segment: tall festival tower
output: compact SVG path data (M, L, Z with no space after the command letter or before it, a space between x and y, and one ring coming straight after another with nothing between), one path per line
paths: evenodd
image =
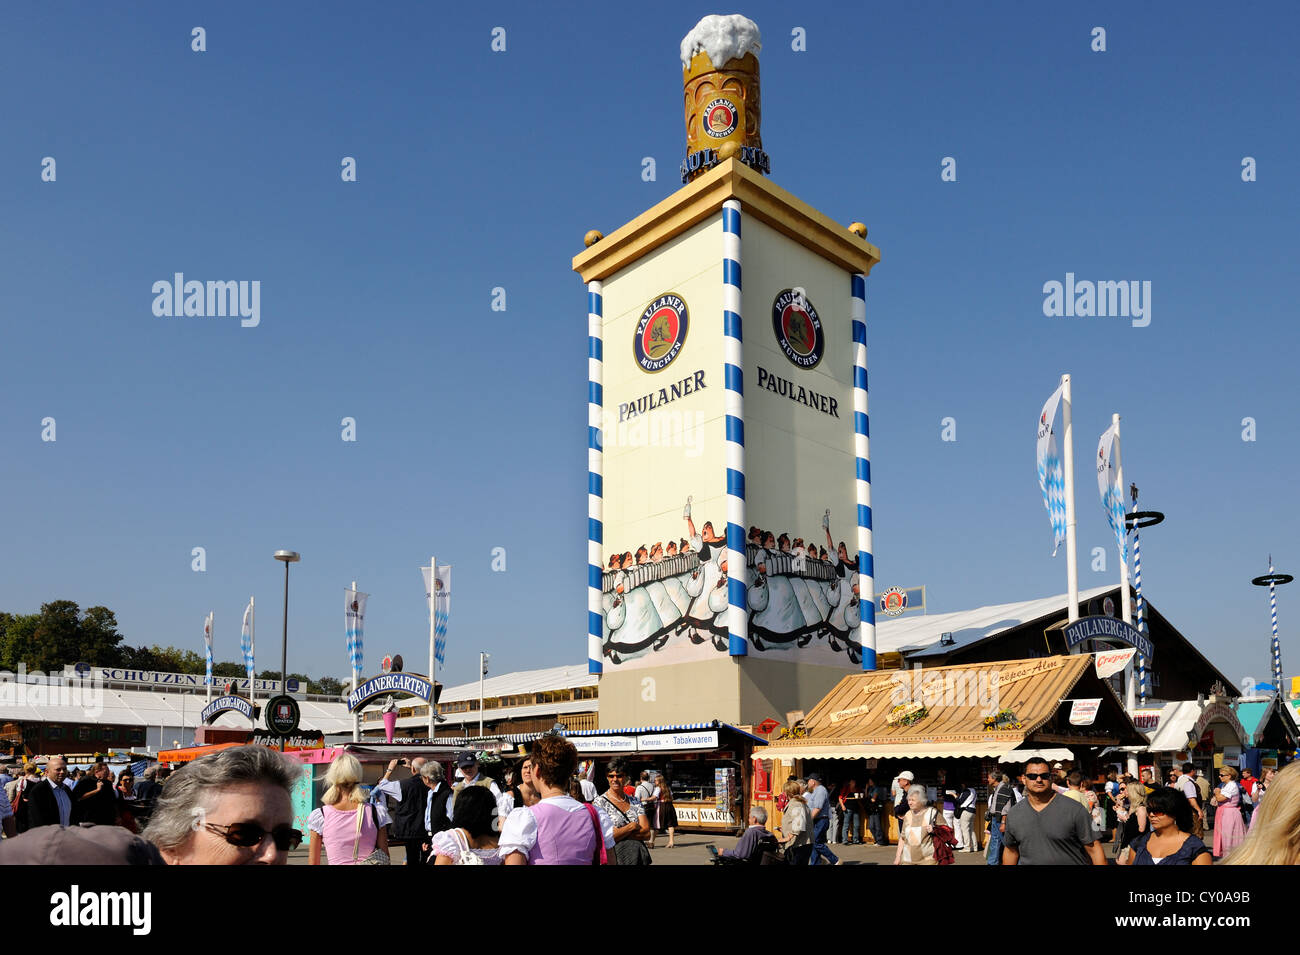
M590 671L601 674L601 724L616 727L718 720L745 725L777 718L820 698L851 669L876 669L867 401L865 278L881 257L860 222L845 227L772 183L760 135L759 30L739 15L705 17L681 44L687 148L680 190L608 235L593 231L572 264L587 286L589 322L588 521L588 655Z

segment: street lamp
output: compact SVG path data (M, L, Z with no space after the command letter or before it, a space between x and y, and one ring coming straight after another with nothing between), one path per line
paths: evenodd
M484 734L484 716L483 712L484 698L484 679L488 671L488 666L490 659L490 655L484 652L480 652L480 684L479 711L480 715L479 724L479 737L482 738Z
M1258 586L1269 586L1270 610L1272 629L1272 639L1271 648L1273 680L1275 693L1284 700L1282 689L1282 670L1280 660L1280 645L1278 630L1275 587L1293 582L1294 576L1287 574L1276 573L1271 556L1269 554L1269 574L1251 579L1251 584Z
M282 637L282 643L281 694L287 694L287 625L288 601L289 564L300 561L300 555L296 552L285 550L279 550L273 555L274 559L284 562L285 568L284 611ZM281 752L285 751L285 738L281 736Z

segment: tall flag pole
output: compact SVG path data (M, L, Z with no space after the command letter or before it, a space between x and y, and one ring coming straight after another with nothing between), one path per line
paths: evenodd
M250 601L244 612L241 630L241 648L243 655L245 671L249 682L249 702L253 703L255 696L255 655L254 632L254 598L250 595ZM250 716L254 726L256 725L256 716Z
M1140 541L1138 526L1135 522L1132 527L1133 542L1134 584L1136 603L1136 626L1140 634L1146 635L1146 626L1141 578ZM1136 657L1138 680L1138 706L1145 706L1147 694L1147 675L1144 655L1139 651ZM1133 507L1136 512L1138 493L1137 484L1131 484L1130 491Z
M205 619L204 633L206 664L206 674L205 678L207 699L210 703L211 698L213 681L213 655L212 632L214 615L211 611Z
M1057 553L1061 542L1065 541L1067 549L1068 620L1072 622L1078 619L1078 581L1074 495L1071 380L1067 373L1042 408L1037 425L1037 468L1040 488L1053 532L1053 557ZM1055 422L1058 407L1062 413L1064 448L1064 458L1057 447Z
M1126 535L1126 510L1123 499L1123 480L1120 429L1120 416L1113 413L1111 426L1100 437L1096 464L1101 502L1109 523L1115 534L1120 559L1121 581L1120 589L1122 617L1125 623L1132 624L1132 600L1129 587L1129 577ZM1136 707L1136 681L1129 672L1126 696L1126 704L1130 714Z
M345 628L349 661L352 672L352 690L359 684L364 654L364 622L365 608L368 595L358 591L354 580L351 588L345 590ZM360 742L360 713L353 713L353 732L354 742Z
M452 565L438 565L435 557L431 557L430 566L421 568L424 579L429 609L430 630L429 661L430 680L434 684L436 697L436 679L437 667L445 664L446 632L450 605ZM428 737L431 741L435 737L436 715L436 701L431 699L429 709Z

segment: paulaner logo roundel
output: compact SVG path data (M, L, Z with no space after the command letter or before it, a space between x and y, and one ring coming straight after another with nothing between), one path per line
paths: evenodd
M821 361L825 348L825 337L821 322L814 307L802 289L785 289L776 296L772 311L774 332L779 346L788 359L797 366L806 369L815 367Z
M633 344L636 361L647 372L653 373L663 370L677 357L683 346L688 332L689 320L687 305L680 296L669 292L656 297L645 309L638 320Z
M723 98L717 98L710 101L706 106L703 113L703 121L704 131L711 137L720 139L728 137L736 131L738 120L738 112L736 107L730 100Z

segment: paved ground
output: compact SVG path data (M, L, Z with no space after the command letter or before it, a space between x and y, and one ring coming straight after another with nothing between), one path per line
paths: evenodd
M656 848L652 849L652 857L655 865L710 865L710 856L705 846L711 843L720 849L729 849L735 845L737 838L693 833L677 834L674 849L667 848L666 839L659 837L656 841ZM889 865L893 862L895 847L855 846L831 846L832 850L841 858L845 865ZM969 853L957 852L956 865L985 865L983 853ZM306 865L307 861L307 851L305 845L290 855L290 864ZM397 848L394 853L393 863L400 864L404 861L403 849Z

